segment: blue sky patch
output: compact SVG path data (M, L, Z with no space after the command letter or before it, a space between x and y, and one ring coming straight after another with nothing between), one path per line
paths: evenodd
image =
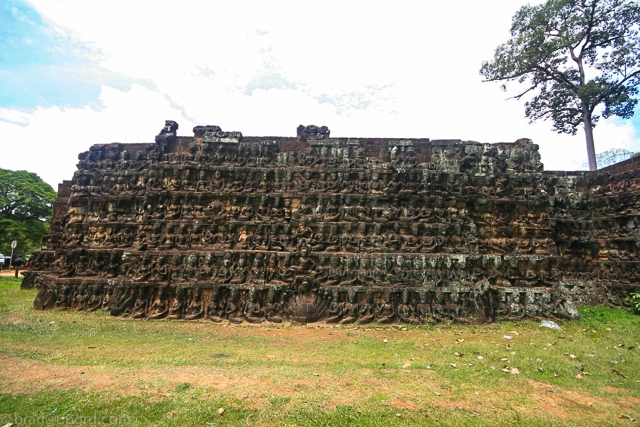
M88 47L64 35L51 25L45 22L35 9L21 0L3 0L0 4L0 108L13 108L28 110L55 105L63 107L81 107L87 105L99 106L100 85L105 84L123 90L129 89L132 81L100 68L96 63L78 56L77 52L90 52Z

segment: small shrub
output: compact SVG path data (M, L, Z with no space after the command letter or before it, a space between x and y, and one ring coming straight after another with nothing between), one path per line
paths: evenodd
M640 293L631 293L629 298L628 299L628 300L631 304L634 313L639 314L640 314Z

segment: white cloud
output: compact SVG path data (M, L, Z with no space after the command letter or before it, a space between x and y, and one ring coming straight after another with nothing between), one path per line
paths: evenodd
M98 111L89 107L79 108L38 108L30 113L23 113L16 117L15 112L10 110L0 110L0 134L4 140L0 164L0 168L36 172L56 190L59 182L71 179L75 170L78 154L87 150L93 144L117 142L129 143L152 142L164 124L164 120L173 118L188 128L194 126L183 118L178 111L170 107L168 102L161 94L134 84L129 91L125 92L103 86L100 98L104 107Z
M27 141L31 160L2 161L3 167L22 168L38 172L51 183L71 177L77 154L96 142L150 142L168 117L180 122L179 134L191 135L190 117L198 124L213 124L248 135L272 135L293 136L298 124L329 125L333 136L453 138L491 142L508 142L527 136L540 145L545 169L579 169L586 160L583 134L574 137L552 133L550 123L527 124L521 101L506 101L497 84L482 83L478 71L483 60L491 58L495 47L507 39L512 16L525 1L510 0L439 2L410 1L393 4L354 1L317 3L276 1L220 2L184 1L180 3L156 1L150 9L149 3L126 0L97 1L75 0L29 0L49 23L92 49L85 52L115 76L148 82L153 90L134 85L128 92L102 86L103 109L37 109L31 113L0 110L0 127L8 141ZM631 124L618 121L600 122L595 131L597 153L614 146L640 151L640 143ZM11 146L12 157L19 158L24 149Z

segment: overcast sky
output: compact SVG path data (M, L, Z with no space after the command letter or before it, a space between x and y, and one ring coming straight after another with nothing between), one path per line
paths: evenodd
M122 143L152 142L167 118L179 122L178 135L191 136L194 125L217 125L227 131L240 131L246 136L294 136L298 124L327 125L334 137L394 137L472 140L482 142L511 142L527 136L539 145L546 170L580 170L587 159L583 131L574 136L554 134L549 121L530 125L525 118L523 102L507 99L516 89L503 93L497 83L483 83L479 71L482 61L491 59L496 46L508 39L512 15L527 2L516 0L400 1L396 2L348 1L301 2L263 1L11 0L1 0L0 11L0 168L35 172L56 189L58 183L73 176L78 154L96 143ZM596 152L618 147L640 152L640 111L633 120L601 120L595 130Z

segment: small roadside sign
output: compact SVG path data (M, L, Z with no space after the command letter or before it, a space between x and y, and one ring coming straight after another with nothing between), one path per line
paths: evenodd
M9 264L9 268L10 270L12 266L12 262L13 254L14 250L17 245L17 241L15 240L13 240L11 244L11 254Z

